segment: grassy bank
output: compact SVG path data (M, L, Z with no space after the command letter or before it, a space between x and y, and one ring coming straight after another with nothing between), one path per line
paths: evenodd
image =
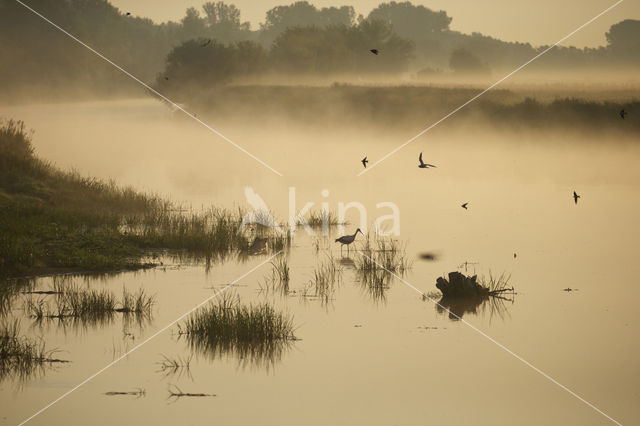
M253 236L237 232L243 213L216 209L203 212L184 213L168 201L108 182L82 176L73 172L65 172L38 158L34 153L30 135L22 122L10 120L0 123L0 276L13 276L74 270L87 271L105 271L142 268L149 266L144 259L155 250L182 250L209 260L233 252L247 252ZM279 246L282 242L273 238L268 246Z

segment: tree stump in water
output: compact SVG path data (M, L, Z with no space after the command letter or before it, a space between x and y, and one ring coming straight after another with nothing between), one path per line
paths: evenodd
M437 278L436 286L442 293L444 297L469 297L488 296L489 290L477 282L477 277L476 275L468 277L458 271L448 273L449 280L442 277Z

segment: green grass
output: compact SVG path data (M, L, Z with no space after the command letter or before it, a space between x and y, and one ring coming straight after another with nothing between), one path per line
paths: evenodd
M136 269L153 266L143 261L150 252L161 250L183 251L201 261L211 262L223 260L231 254L249 254L250 231L238 232L244 212L214 209L196 212L184 209L154 195L141 193L129 188L81 175L76 172L64 172L35 156L30 134L22 122L9 120L0 123L0 277L75 271L108 271ZM290 246L290 235L274 235L264 231L269 239L269 248L274 252Z
M46 319L56 319L61 320L72 319L91 324L105 323L111 320L116 313L121 313L126 316L133 315L139 319L150 318L155 297L147 295L141 288L137 293L132 293L123 288L122 297L119 301L113 293L105 289L97 289L81 288L77 285L62 282L54 284L55 295L52 301L45 297L40 298L28 297L25 303L25 310L30 317L37 321L42 321Z
M179 325L178 332L179 336L185 336L192 348L214 358L225 354L238 357L241 362L250 362L260 365L264 364L268 365L278 360L289 344L295 340L293 317L277 311L267 303L245 305L241 303L239 298L229 295L225 295L216 302L194 313L185 321Z

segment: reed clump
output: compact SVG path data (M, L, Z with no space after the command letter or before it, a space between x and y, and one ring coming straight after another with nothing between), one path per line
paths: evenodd
M401 275L411 267L411 263L407 258L405 245L397 240L387 237L376 235L373 238L369 233L359 247L359 256L356 261L356 269L363 274L378 270L384 270L388 272Z
M319 299L324 304L328 304L333 297L336 286L340 281L342 277L342 269L331 255L328 255L314 270L313 275L308 285L303 292L303 296L308 298L310 297Z
M306 220L307 224L312 228L333 227L341 225L345 225L345 221L340 221L337 215L331 211L327 210L312 210L309 214L308 218Z
M289 292L290 276L290 270L288 260L285 255L279 255L276 259L270 262L272 266L271 273L266 279L263 285L261 285L261 290L265 292L276 292L286 296Z
M27 378L39 372L43 371L45 365L55 363L65 363L69 361L58 359L53 357L56 351L47 349L43 341L20 336L20 325L18 320L11 322L4 322L0 323L0 380L10 377L17 377L23 379Z
M292 317L277 310L267 303L245 305L241 303L239 298L231 295L225 295L216 302L200 310L189 317L186 321L179 325L178 334L186 337L192 348L214 357L225 354L238 356L244 362L253 362L257 364L272 363L278 360L290 343L296 340L294 323Z
M48 319L76 319L84 322L95 323L110 321L115 313L150 318L155 298L146 294L142 288L133 294L123 287L122 298L118 299L114 294L106 289L91 289L83 288L71 283L61 282L54 285L55 291L53 302L44 298L37 299L27 298L25 307L26 312L37 321Z

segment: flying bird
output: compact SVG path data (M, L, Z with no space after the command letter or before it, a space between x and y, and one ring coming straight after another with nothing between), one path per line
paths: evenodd
M379 50L377 49L370 49L369 51L375 55L378 55L379 54Z
M366 155L361 161L365 169L366 169L368 161Z
M419 168L425 168L434 167L434 168L437 166L430 164L424 163L422 157L422 151L419 156L419 160L420 164L419 163Z
M211 39L208 39L202 46L202 47L206 47L207 46L211 43Z
M575 204L577 204L579 198L580 198L582 197L575 192L577 191L573 191L573 196Z
M623 109L622 109L619 114L623 120L624 118L625 120L625 116L629 114Z
M460 206L465 209L466 210L467 210L468 202L466 202Z
M337 242L341 243L341 252L344 245L347 245L348 251L349 249L349 245L354 242L355 239L358 232L360 232L364 237L364 235L360 229L359 230L359 227L353 235L348 235L342 236L336 239L335 242Z

